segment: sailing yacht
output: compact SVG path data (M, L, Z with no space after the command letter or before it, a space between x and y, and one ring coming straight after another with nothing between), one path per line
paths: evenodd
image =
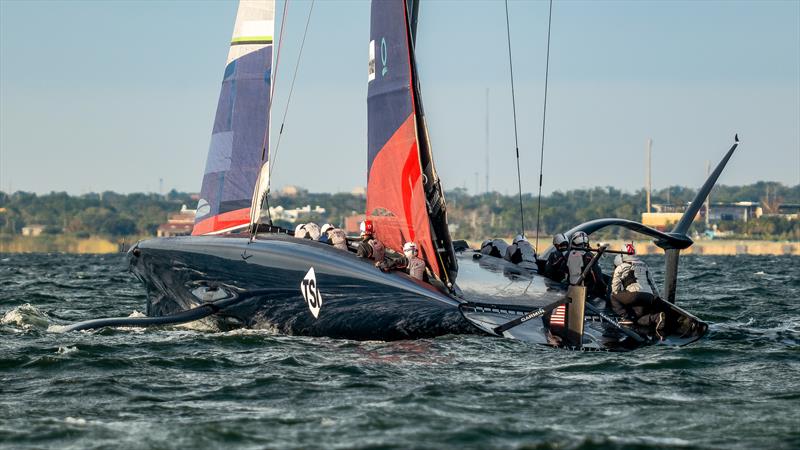
M292 232L260 223L260 211L268 190L269 109L271 89L274 0L241 0L222 84L193 236L141 240L128 253L130 269L147 290L147 318L88 322L71 329L110 325L164 324L206 318L220 327L267 327L284 334L367 340L388 340L426 338L448 334L475 333L519 339L538 344L581 349L626 350L654 343L683 345L703 337L708 325L669 302L667 335L657 341L621 326L601 299L588 299L581 286L566 287L501 259L484 256L451 238L447 224L447 205L435 164L424 112L414 52L419 0L374 0L371 6L368 73L367 218L373 222L377 239L399 253L406 241L416 242L428 273L426 282L414 279L402 272L384 272L352 252L339 250L323 243L293 237ZM568 235L578 231L594 232L607 226L622 226L651 236L667 251L668 289L673 301L678 252L692 244L686 233L693 217L692 212L671 234L619 219L602 219L575 227ZM562 306L567 333L554 333L550 313ZM701 192L705 197L737 145L733 146Z

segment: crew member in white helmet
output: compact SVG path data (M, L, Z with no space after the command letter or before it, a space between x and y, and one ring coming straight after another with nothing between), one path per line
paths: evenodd
M576 231L571 238L571 248L567 257L567 264L569 279L569 283L573 285L577 284L580 276L590 262L594 255L589 249L589 242L588 235L582 231ZM587 296L605 297L607 288L600 269L599 264L595 264L587 276L583 281L583 285L587 287Z
M411 242L406 242L403 247L403 251L407 261L405 267L406 272L413 278L420 280L424 280L425 266L425 262L418 257L418 249L415 243Z
M561 232L553 237L553 249L548 256L544 272L547 277L556 281L563 282L567 274L567 262L569 243L566 237Z
M403 270L413 278L424 281L425 272L426 266L424 260L418 257L418 249L415 243L411 242L406 242L403 247L403 256L393 257L388 258L383 262L377 265L382 271L387 272L394 270Z
M658 300L659 292L646 263L635 256L635 250L632 244L628 244L623 250L628 253L624 255L616 255L614 262L616 267L613 274L611 286L611 307L623 320L641 326L653 328L659 336L663 336L663 331L666 324L665 319L665 307L661 307L662 303Z
M303 239L318 240L320 236L320 227L316 223L310 222L311 223L302 224L298 225L295 230L294 235L297 238Z
M346 235L344 231L339 228L332 225L332 224L327 223L322 226L319 242L324 242L335 247L335 248L346 251L348 250Z

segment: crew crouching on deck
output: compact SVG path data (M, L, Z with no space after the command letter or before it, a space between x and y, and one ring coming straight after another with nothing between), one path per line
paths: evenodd
M347 240L345 232L341 229L333 226L332 224L327 223L322 226L319 241L333 246L338 249L346 251L348 250Z
M616 255L614 262L616 267L612 276L611 297L610 303L613 311L621 317L624 321L644 327L654 328L656 333L661 337L665 324L664 308L659 307L659 291L650 273L648 266L634 255L633 246L629 245L627 255Z
M496 238L497 239L488 239L483 242L480 250L481 254L495 257L500 258L504 258L507 250L509 246L504 240Z
M403 270L416 280L424 281L426 266L424 260L418 257L418 249L415 243L411 242L406 242L403 247L403 257L388 259L377 265L382 271L387 272L394 270Z
M536 269L536 251L530 243L524 236L520 234L515 237L511 245L506 250L504 257L506 260L526 269L532 270Z
M318 240L320 236L320 228L317 224L313 222L308 222L310 223L301 224L297 226L294 233L294 237L302 239Z
M359 245L356 253L358 257L371 259L375 261L375 265L378 266L383 263L385 255L385 247L378 239L374 237L374 230L372 221L368 220L361 223L360 228L362 241Z
M572 235L571 242L571 249L567 257L567 266L569 278L569 283L573 285L577 284L583 271L591 261L594 255L589 249L589 242L588 235L582 231L578 231ZM599 264L594 264L587 276L583 281L583 285L587 287L587 296L606 297L607 286L603 278Z
M553 280L560 282L564 281L568 273L567 262L569 243L564 234L560 233L554 236L553 241L554 250L549 254L546 262L544 272L547 277Z

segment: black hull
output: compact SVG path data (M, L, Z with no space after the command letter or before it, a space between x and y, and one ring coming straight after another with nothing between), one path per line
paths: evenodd
M458 253L460 293L456 296L412 279L403 273L383 273L368 261L321 243L278 234L269 234L251 242L242 236L207 236L155 239L141 242L129 252L131 270L144 284L148 293L147 316L167 316L222 299L237 298L234 304L211 316L219 328L246 327L268 328L283 334L366 340L392 340L427 338L450 334L495 334L492 329L529 311L564 298L565 286L519 268L501 259L479 255L470 250ZM627 350L656 343L684 345L703 337L708 326L679 308L671 307L672 333L665 339L634 342L595 315L587 314L582 348L588 350ZM543 319L535 319L504 332L502 336L550 346L569 347L558 335L551 333ZM300 286L312 267L322 301L317 318L313 315ZM463 308L472 303L520 306L520 311ZM595 305L603 310L605 302L595 299Z
M354 255L314 241L296 239L283 235L269 235L249 243L247 237L189 237L148 240L140 243L131 253L131 270L144 283L148 293L147 316L168 315L198 306L209 300L234 295L242 300L214 316L220 327L255 327L270 328L285 334L368 340L390 340L432 337L448 334L472 333L477 331L460 313L457 307L459 302L424 283L418 283L403 274L386 274ZM315 318L301 292L301 282L313 266L322 301L319 316Z

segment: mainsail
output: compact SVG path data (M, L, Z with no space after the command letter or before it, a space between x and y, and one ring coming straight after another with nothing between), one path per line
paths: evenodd
M275 4L274 0L241 0L238 9L215 119L197 210L193 235L212 234L228 231L249 224L251 203L257 178L263 164L267 159L269 119L269 100L270 96Z
M371 25L369 49L368 94L368 162L367 217L373 221L376 236L389 248L400 252L405 241L417 242L421 256L434 276L447 283L453 283L458 272L447 224L445 200L434 165L420 97L413 50L418 4L412 0L373 0L371 8Z

